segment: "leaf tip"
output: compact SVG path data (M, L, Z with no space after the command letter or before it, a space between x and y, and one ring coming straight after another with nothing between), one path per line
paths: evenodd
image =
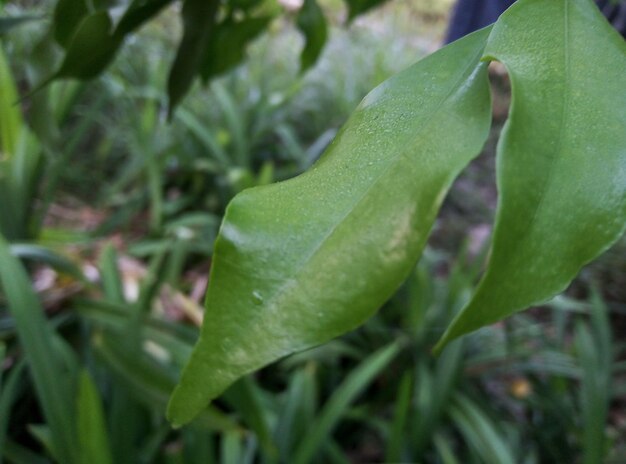
M170 398L167 407L166 414L166 418L173 429L179 429L191 420L195 414L189 410L189 401L186 401L185 398L180 395L180 389L177 385Z
M431 353L434 357L439 357L441 354L444 348L448 345L449 341L445 334L438 340L438 341L434 347L432 348Z

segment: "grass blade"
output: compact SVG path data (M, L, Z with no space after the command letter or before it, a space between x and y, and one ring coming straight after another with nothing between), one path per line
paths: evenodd
M437 433L433 439L433 444L438 453L440 460L441 464L460 464L455 455L454 448L450 442L450 440L444 435Z
M392 343L379 350L364 360L351 372L326 403L316 420L312 423L307 435L297 449L291 462L295 464L305 464L311 462L320 448L324 445L324 441L328 438L344 413L361 392L363 392L379 373L383 369L387 366L399 351L401 347L396 343Z
M412 386L411 377L409 373L405 373L401 381L395 406L394 415L387 446L386 457L386 462L401 462L404 435L408 414L410 409Z
M12 243L10 247L12 254L18 258L31 260L43 263L60 272L62 272L82 282L86 282L85 277L80 269L71 261L65 257L45 247L29 243Z
M24 126L20 110L20 106L15 104L18 99L18 95L10 69L5 56L2 50L2 43L0 40L0 113L2 116L0 119L0 151L5 157L10 157L15 151L21 131Z
M112 464L113 462L110 450L102 403L97 389L88 373L85 371L81 374L78 393L77 406L77 424L78 438L80 449L80 460L81 464Z
M118 268L117 255L115 248L111 244L107 244L102 253L99 260L99 268L101 276L101 281L106 300L115 303L123 304L125 301L121 276Z
M459 393L455 399L455 403L450 412L451 417L458 427L466 442L470 448L474 450L479 457L481 462L490 462L502 464L514 464L515 460L507 443L498 431L498 426L482 411L470 400Z
M237 464L242 462L244 452L241 441L241 434L235 431L228 431L223 434L221 453L221 464Z
M611 370L610 336L605 340L600 340L598 336L603 332L593 334L589 327L580 322L576 327L575 334L575 345L580 361L582 373L580 391L580 402L582 413L582 436L583 458L582 463L587 464L594 464L603 462L605 457L606 429L607 416L610 397L610 378ZM596 312L600 312L602 308L594 308Z
M1 454L13 464L50 464L50 461L44 458L24 447L12 441L7 441L5 445L2 449Z
M177 118L186 126L190 133L194 135L201 143L211 156L216 159L219 165L223 169L228 168L231 163L226 153L211 130L209 125L200 121L196 116L189 111L181 107L176 114Z
M21 382L25 365L25 361L20 361L11 371L2 387L0 394L0 450L5 450L7 431L12 407L18 396L22 388ZM0 464L2 463L3 451L0 451Z
M305 428L313 419L316 406L313 365L310 364L305 367L296 371L290 378L289 386L284 401L281 405L281 412L274 434L274 439L280 451L280 456L284 462L291 456L294 445L306 432Z
M56 348L60 345L55 341L56 335L48 324L38 299L31 286L28 275L22 265L11 253L8 243L0 235L0 280L9 304L9 308L15 320L18 336L29 366L39 400L57 451L62 461L68 463L76 462L76 443L72 418L68 411L74 410L71 406L71 392L64 378L62 364Z
M256 434L263 450L270 459L277 457L277 448L271 436L266 414L261 404L259 395L260 393L259 389L250 376L242 379L236 383L224 394L224 398L235 410L239 412L245 422Z

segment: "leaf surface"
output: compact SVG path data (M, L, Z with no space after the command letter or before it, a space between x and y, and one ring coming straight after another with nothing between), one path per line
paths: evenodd
M565 289L581 268L608 248L623 233L626 220L626 44L609 25L592 2L585 0L521 0L504 13L494 27L485 51L486 57L504 63L511 77L513 96L509 117L499 144L497 177L499 198L491 255L486 272L472 300L455 319L435 350L439 350L450 340L538 303L544 302Z
M307 173L289 181L243 191L229 205L216 243L206 311L201 337L167 408L169 419L175 426L186 423L237 378L291 353L315 346L357 327L380 307L408 275L421 253L441 203L453 179L482 148L490 127L490 98L485 64L479 62L489 32L486 28L444 48L377 87L362 102L320 160Z

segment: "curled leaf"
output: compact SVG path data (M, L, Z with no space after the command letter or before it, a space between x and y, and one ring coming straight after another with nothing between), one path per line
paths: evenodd
M612 29L590 0L521 0L504 13L494 27L485 51L486 58L504 63L511 77L513 97L509 118L498 147L498 186L500 195L491 254L487 270L472 300L456 318L436 348L440 349L450 340L552 297L565 289L582 267L603 252L622 235L626 221L626 45L623 39Z
M487 28L444 48L375 88L362 102L320 160L307 173L289 181L243 191L229 205L216 243L202 334L170 402L167 416L175 426L188 422L214 398L239 377L291 353L312 347L353 329L369 318L400 285L418 260L444 196L454 178L481 149L490 129L490 98L485 64L479 62L489 32Z

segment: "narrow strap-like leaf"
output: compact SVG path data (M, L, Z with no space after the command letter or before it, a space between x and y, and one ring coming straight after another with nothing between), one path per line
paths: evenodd
M564 290L582 267L608 248L623 233L626 220L626 46L624 41L609 25L590 0L521 0L508 10L494 26L485 53L488 58L500 61L507 67L512 83L513 99L509 117L498 148L497 181L500 195L491 254L487 271L473 298L451 325L437 348L457 337L550 298Z
M0 40L0 113L3 117L0 117L0 160L5 160L14 156L20 135L25 126L19 106L14 103L17 101L17 89L9 65L2 48L2 43Z
M102 402L97 388L87 371L81 373L78 392L77 403L77 425L78 439L80 450L80 464L109 464L113 462L109 442Z
M293 352L315 346L357 327L374 313L399 286L418 260L439 208L453 179L482 148L490 127L490 98L485 64L479 62L489 31L484 29L441 50L380 85L365 98L323 156L307 173L289 181L244 191L229 205L216 244L202 335L170 401L168 416L176 426L187 422L237 378Z
M51 433L53 444L61 460L70 464L76 463L76 441L71 413L71 395L69 389L69 379L65 378L62 360L58 348L58 336L49 325L44 316L43 310L26 272L19 260L12 255L5 239L0 234L0 283L16 326L20 344L26 357L40 405Z

